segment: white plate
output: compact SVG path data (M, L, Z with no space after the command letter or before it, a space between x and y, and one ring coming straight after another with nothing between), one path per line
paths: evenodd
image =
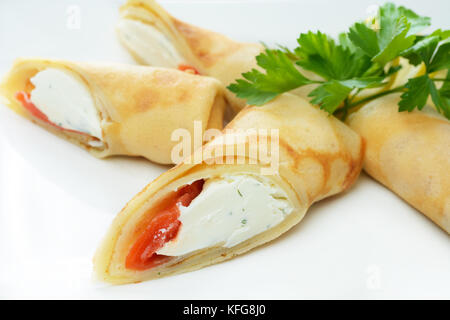
M4 106L0 106L0 298L138 298L176 299L185 298L274 298L450 298L450 237L419 213L380 185L363 175L348 193L315 204L301 223L277 240L235 259L194 272L134 285L112 286L91 280L92 257L98 243L115 215L131 197L167 168L143 160L126 158L98 160L81 149L58 138L16 115ZM4 74L17 56L38 56L85 60L100 60L133 63L127 52L118 44L113 30L120 0L74 1L51 0L31 1L1 0L0 5L0 74ZM336 35L358 18L363 18L376 0L328 1L163 1L163 5L176 16L192 23L225 33L238 40L294 45L298 32L316 28ZM448 28L449 0L435 1L399 1L419 12L433 17L434 26ZM79 28L71 17L79 11L81 17Z

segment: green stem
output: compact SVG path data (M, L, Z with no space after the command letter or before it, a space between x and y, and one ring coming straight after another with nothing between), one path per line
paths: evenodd
M354 94L350 97L349 102L351 102L355 99L354 98L364 89L358 88Z
M346 117L348 116L349 104L349 98L346 98L344 101L344 105L343 107L338 109L335 115L335 116L343 121L345 121Z
M430 78L434 81L437 81L450 82L450 79L440 78Z
M393 89L388 90L378 93L362 99L353 103L349 104L347 109L351 109L355 107L370 101L377 98L390 94L403 91L405 88L404 86L400 86Z

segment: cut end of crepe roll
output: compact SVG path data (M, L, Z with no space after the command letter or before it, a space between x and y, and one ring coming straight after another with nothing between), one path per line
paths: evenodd
M198 70L192 65L195 63L193 55L186 51L186 44L178 36L178 32L172 25L172 17L161 7L155 1L136 1L132 0L123 5L120 10L120 17L116 26L116 30L120 41L130 52L139 63L147 65L171 68L177 68L182 71L189 70L195 70L198 75Z
M115 155L141 156L158 163L169 164L173 163L171 152L177 141L172 140L172 133L178 129L186 130L193 136L196 122L200 123L202 132L210 128L223 129L223 117L226 106L223 87L219 81L212 78L195 75L193 70L186 72L171 69L117 64L87 63L38 59L18 59L0 86L0 93L5 99L7 105L17 112L55 134L68 140L86 149L96 157L105 157Z
M205 264L215 263L246 251L252 246L265 242L272 238L270 234L279 232L278 226L289 218L294 209L297 200L290 200L285 190L286 186L281 187L272 179L248 173L236 173L216 176L204 176L191 182L168 188L161 200L156 201L148 208L139 210L139 218L134 221L129 234L121 236L117 243L118 250L108 259L104 248L99 250L95 259L96 271L100 278L109 282L118 283L145 280L200 268ZM299 211L304 213L306 207ZM294 193L290 191L291 198Z
M119 20L116 29L120 40L133 54L136 59L137 60L144 64L172 68L176 68L181 64L185 64L184 58L179 54L177 49L169 38L154 25L140 21L140 20L124 17Z
M132 270L146 270L166 262L173 258L184 256L205 248L216 247L231 248L246 240L279 224L293 209L284 191L266 179L262 179L255 176L244 174L240 174L206 179L200 179L181 187L164 200L161 207L147 223L146 217L143 218L145 227L137 227L141 231L132 245L126 257L125 267Z
M195 270L236 256L274 239L290 229L303 218L307 210L314 202L346 190L357 178L362 166L364 147L362 139L354 132L338 120L313 107L307 101L292 95L284 94L262 107L249 107L242 111L225 129L221 134L155 180L126 205L114 220L94 258L95 272L100 279L116 284L142 281ZM263 173L273 166L263 152L251 153L250 148L270 139L270 153L279 167L270 173ZM279 139L267 135L267 130L279 131ZM250 134L244 139L233 139L247 130ZM233 152L241 148L246 151L238 155ZM192 162L200 154L202 161ZM274 147L273 141L279 141L278 148Z
M140 64L168 67L213 77L221 81L226 86L230 84L235 80L242 77L242 73L246 72L257 66L255 57L265 49L261 44L237 42L224 35L186 23L172 16L154 0L129 0L120 8L120 17L116 29L120 41L124 46ZM237 98L231 91L226 90L225 95L232 109L234 115L246 106L245 100Z
M121 16L116 26L116 30L120 41L130 52L138 63L146 65L173 68L196 75L200 74L199 70L193 64L199 64L186 62L193 59L191 54L182 49L183 45L177 38L175 30L171 30L170 23L167 22L173 19L154 2L148 2L146 6L142 2L131 1L121 8Z
M146 65L173 68L186 72L199 75L200 73L197 68L186 62L186 57L179 52L170 36L164 32L164 28L161 28L160 24L154 24L149 21L145 22L136 17L128 16L126 9L122 10L123 15L116 26L116 30L120 41L130 52L138 63ZM138 12L143 9L136 8Z
M72 134L80 137L80 140L85 140L89 146L101 148L103 146L101 124L100 116L92 96L85 84L79 80L77 75L70 71L59 68L48 68L38 72L32 77L26 80L24 89L16 92L15 97L32 118L40 123L53 127L57 130L65 131Z
M106 148L103 136L102 123L102 117L91 91L82 77L71 69L61 65L29 64L23 60L18 60L1 85L0 91L9 106L18 113L29 118L34 122L53 132L81 145L88 149L94 149L100 152Z

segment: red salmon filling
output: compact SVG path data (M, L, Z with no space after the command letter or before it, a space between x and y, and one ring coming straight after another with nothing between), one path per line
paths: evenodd
M158 212L141 232L132 246L126 258L125 266L129 269L136 270L145 270L167 262L170 257L163 255L155 253L160 249L168 242L175 238L181 225L181 221L178 219L180 215L179 205L186 207L199 195L203 188L204 180L199 180L181 188L170 197L164 200L163 209Z
M197 69L192 66L185 64L179 64L178 66L178 70L183 71L194 74L194 75L198 75L200 74Z
M75 130L67 129L56 124L49 120L48 116L46 115L34 105L30 98L30 93L28 93L24 91L20 91L16 93L15 97L30 114L34 117L54 127L64 131L69 132L75 133L87 136L91 136L90 135L84 132L77 131ZM99 139L95 137L91 137L94 139L99 141Z

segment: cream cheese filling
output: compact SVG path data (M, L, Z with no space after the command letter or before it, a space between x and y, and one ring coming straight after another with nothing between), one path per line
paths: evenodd
M180 55L175 47L167 37L160 31L151 25L133 19L121 18L117 26L117 30L119 35L125 46L129 48L133 52L145 63L149 65L172 68L177 68L184 60Z
M101 120L93 98L87 86L79 80L68 71L56 68L48 68L39 72L29 80L35 86L30 95L31 102L42 112L46 115L51 122L65 129L73 130L85 133L100 140L101 141L92 141L92 145L96 147L103 145L102 140Z
M182 224L175 239L165 244L157 253L169 256L180 256L201 249L219 245L229 248L242 242L281 223L293 210L293 208L286 193L279 187L272 183L268 179L245 174L237 174L207 180L202 191L191 203L188 207L180 206L180 220Z

